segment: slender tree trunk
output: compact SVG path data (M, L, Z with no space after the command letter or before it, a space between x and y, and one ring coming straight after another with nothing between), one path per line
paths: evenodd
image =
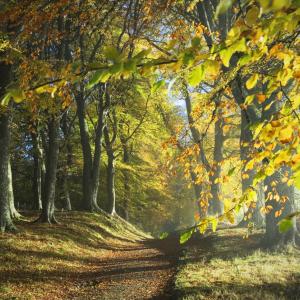
M59 148L59 120L54 115L50 120L48 126L48 143L46 159L46 168L45 181L43 191L43 206L41 215L40 219L42 222L53 223L57 222L54 215L55 209L55 198L56 186L57 168Z
M215 130L214 153L214 163L212 169L213 174L210 179L211 183L211 192L212 196L211 207L212 213L219 215L223 214L224 208L224 203L220 200L221 188L221 184L219 180L221 176L221 163L223 159L224 138L223 131L223 120L221 115L219 115L218 119L215 124Z
M129 207L131 190L130 187L130 173L129 171L125 169L123 172L124 180L123 185L124 183L124 216L125 220L129 221ZM128 147L128 145L123 137L120 137L121 139L123 151L123 163L127 165L129 164L130 160L130 155Z
M39 136L38 130L36 133L32 133L33 149L34 166L33 183L34 205L35 209L41 210L42 208L42 189L45 173L45 167L44 163L43 152L40 135Z
M107 175L107 187L109 206L109 213L112 215L116 214L116 206L115 187L115 160L114 155L112 151L110 151L109 153L108 151L108 156Z
M65 112L63 116L62 123L62 130L63 132L66 145L66 158L64 162L63 168L62 180L61 178L62 183L62 187L64 203L64 207L67 211L71 211L72 209L69 188L69 183L70 171L72 167L73 161L73 150L70 141L71 128L72 124L69 124L68 116L68 112Z
M14 200L13 182L12 171L10 159L9 158L8 165L8 177L9 185L8 189L9 199L9 203L11 218L20 218L21 216L17 210L16 211Z

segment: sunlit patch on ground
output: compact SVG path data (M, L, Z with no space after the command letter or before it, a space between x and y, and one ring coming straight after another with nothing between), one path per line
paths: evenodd
M211 236L205 238L192 241L188 249L180 259L179 271L176 278L176 289L180 299L190 300L197 299L266 299L300 299L300 251L294 248L288 248L284 250L272 252L259 248L260 233L258 232L247 239L242 239L245 234L244 229L229 229L227 230L221 230Z

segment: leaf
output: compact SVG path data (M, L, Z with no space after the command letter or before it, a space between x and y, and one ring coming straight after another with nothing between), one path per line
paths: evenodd
M180 235L180 244L183 244L187 242L192 236L194 232L194 228L192 228Z
M234 167L232 168L228 171L227 176L230 176L228 177L232 176L236 168L237 167Z
M87 91L88 90L92 88L97 84L100 82L106 82L109 78L111 75L109 71L107 70L99 70L94 73L86 87Z
M291 142L293 139L294 131L292 127L290 126L289 126L285 128L280 130L279 135L279 141L284 144Z
M112 66L110 67L109 72L112 74L116 74L122 72L123 68L123 64L121 61L120 63L116 63Z
M249 9L246 15L245 20L246 25L250 26L251 28L256 23L259 16L260 12L259 8L256 6L254 6L250 9Z
M204 69L203 65L200 65L193 69L189 76L188 81L189 84L193 87L197 87L200 83L202 80L204 76Z
M279 231L280 233L284 233L291 229L293 226L293 222L291 218L284 218L286 219L282 219L278 224Z
M4 97L1 99L0 104L0 105L5 106L7 106L8 105L11 98L11 94L9 92L7 93L6 93Z
M145 57L149 54L151 53L151 48L147 49L145 49L141 51L132 58L134 58L140 60Z
M249 90L255 87L259 78L259 75L256 73L252 75L246 82L246 88Z
M232 56L235 52L243 52L247 51L246 42L245 38L242 38L229 47L220 51L220 58L222 61L224 65L224 66L229 67L230 63L230 60Z
M300 172L298 171L295 175L294 184L296 188L300 190Z
M18 103L22 102L25 98L26 96L23 90L19 89L9 89L9 92L11 96L16 103Z
M213 218L211 219L212 231L215 232L216 231L218 223L218 218Z
M136 63L136 59L131 59L127 61L124 64L124 70L126 71L135 72L137 68Z
M258 102L261 104L266 100L266 95L262 94L258 94L257 97Z
M106 47L104 50L104 54L106 58L114 62L115 63L116 63L120 62L122 58L122 54L114 47Z
M148 99L147 98L146 94L142 86L140 85L135 85L135 88L137 92L141 95L144 100Z
M193 48L194 47L199 47L201 43L201 39L198 37L194 37L191 42Z
M152 87L151 89L151 93L154 93L165 85L165 80L160 80L156 82L155 82Z
M170 233L164 232L160 234L159 239L161 239L161 240L166 238L170 235L168 234Z
M228 9L232 6L233 2L233 0L221 0L218 5L216 9L216 17L217 17L222 14L226 13Z

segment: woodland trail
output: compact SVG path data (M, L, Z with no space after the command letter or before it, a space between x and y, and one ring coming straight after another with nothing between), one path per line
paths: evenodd
M93 270L88 275L80 277L76 283L78 287L76 294L72 293L65 298L78 300L93 299L111 300L126 299L174 299L173 290L173 284L179 252L178 238L172 238L164 240L148 240L122 247L113 252L112 258L104 258L97 263Z

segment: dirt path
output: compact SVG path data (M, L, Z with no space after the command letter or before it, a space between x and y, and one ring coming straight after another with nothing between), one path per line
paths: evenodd
M152 240L128 245L113 251L111 257L103 257L98 263L94 264L93 269L89 274L79 276L78 281L75 283L77 287L76 292L73 291L66 299L90 299L108 300L129 299L174 299L172 294L173 280L175 274L179 248L178 243L178 239L168 239L163 241L159 240Z

